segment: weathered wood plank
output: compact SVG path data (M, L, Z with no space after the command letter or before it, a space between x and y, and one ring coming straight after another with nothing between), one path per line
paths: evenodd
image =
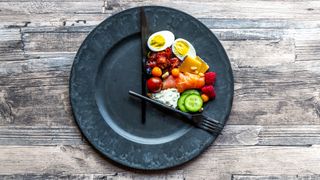
M0 18L0 27L5 28L12 28L35 27L64 27L85 26L95 26L102 22L105 18L110 16L111 14L110 13L98 14L77 14L79 13L71 14L54 13L52 14L26 14L18 15L20 14L10 15L1 15Z
M0 160L4 165L0 174L15 174L34 173L36 174L40 172L44 173L61 174L65 173L72 174L76 173L87 174L90 172L85 170L87 169L95 170L89 174L102 173L113 173L113 170L120 170L112 165L101 156L89 146L76 146L78 147L70 146L34 146L34 149L27 146L22 147L16 146L2 146L2 150ZM21 153L19 156L15 151L20 151ZM28 166L25 166L27 162L29 163ZM20 161L23 160L24 162Z
M252 174L266 175L274 174L272 175L291 174L303 174L307 173L314 174L319 174L319 167L310 167L314 162L318 163L320 156L316 155L314 150L320 147L317 146L303 147L265 147L261 146L245 147L216 147L212 146L208 151L199 158L194 164L198 167L193 170L192 165L184 167L186 170L185 177L193 179L204 179L208 178L208 173L214 179L231 179L231 174ZM210 167L210 173L206 170ZM313 162L309 160L313 158Z
M158 180L183 180L187 179L184 176L184 171L182 170L177 170L175 171L161 171L160 173L154 172L156 173L146 173L148 172L143 173L129 172L131 173L126 172L116 173L113 175L111 175L107 176L107 179L114 180L147 180L151 179Z
M0 62L4 60L19 60L24 59L23 56L24 50L23 52L24 45L21 36L21 29L6 29L0 28ZM0 71L4 71L6 69L1 69Z
M320 60L320 39L319 35L320 33L320 29L313 29L305 30L301 29L296 31L294 35L295 39L295 44L296 60L299 61L305 61Z
M104 13L82 14L77 13L71 14L52 13L48 14L25 14L3 15L0 16L0 27L5 28L14 28L37 27L39 28L44 27L62 27L95 26L102 22L105 19L110 16L113 12L112 10L108 10ZM202 22L210 29L276 29L280 31L284 29L309 29L320 28L320 20L303 20L305 19L297 20L284 19L254 18L249 19L237 18L197 18Z
M10 88L0 91L1 94L0 99L1 112L0 125L43 125L47 126L64 125L75 125L74 121L71 114L71 110L69 102L68 90L67 86L41 86L41 82L32 87Z
M297 19L317 19L319 16L319 8L320 4L319 1L309 1L306 3L302 1L287 1L284 3L281 1L239 1L233 0L226 3L222 0L216 1L210 1L208 0L199 2L199 1L180 0L176 0L172 1L166 0L141 1L137 0L110 0L106 2L108 2L109 8L112 8L118 11L132 7L144 5L164 5L179 9L191 14L198 18L202 17L219 18L268 18Z
M299 20L293 19L295 20L287 19L265 18L252 18L248 19L240 18L197 18L204 24L211 29L277 29L280 31L283 29L312 29L319 28L320 26L320 21L315 19L316 20L303 20L297 19Z
M23 42L22 42L21 38L21 34L19 29L0 29L0 56L2 56L2 54L7 53L13 54L22 53Z
M320 145L320 125L279 125L275 126L245 125L228 125L223 129L222 133L214 143L214 145L225 146L250 146L254 145L261 146L275 146L279 145L284 146L297 146ZM51 126L36 125L32 126L28 125L26 126L22 126L11 124L12 125L0 126L0 145L25 145L29 146L50 145L84 145L86 143L77 127L73 124L69 125Z
M269 179L274 180L316 180L320 179L320 175L316 174L308 175L309 174L303 175L305 174L295 175L260 175L240 174L235 174L237 175L232 175L232 180L271 180Z
M13 126L15 125L7 126L0 126L0 144L3 145L29 145L27 146L34 145L38 146L41 145L81 145L85 143L85 141L75 124L71 126L32 126Z
M284 39L291 38L292 31L290 30L269 29L268 29L212 29L212 32L220 39L218 40L227 41L237 41L256 40L279 40Z
M8 174L0 175L0 179L11 180L44 180L42 179L51 180L58 180L56 179L63 180L88 180L99 179L99 177L103 177L107 178L108 175L104 175L86 174L63 174L65 175L59 174L51 174L47 173L43 174L31 174L27 173L29 174Z
M41 0L41 2L89 2L87 1L92 2L97 2L100 0ZM0 2L30 2L30 0L0 0Z
M115 12L129 8L144 5L165 5L185 11L199 18L201 17L224 18L271 18L294 19L315 19L319 18L319 9L320 5L319 1L308 1L308 3L301 1L295 1L293 0L286 3L279 1L265 1L261 0L252 2L253 1L247 1L241 2L234 0L226 2L221 0L217 1L203 1L200 3L195 0L191 1L183 0L184 1L178 0L173 1L165 0L142 1L138 0L107 0L107 9L111 9ZM55 12L70 13L94 13L101 12L101 8L104 4L103 1L97 2L93 1L73 2L68 1L64 2L58 1L55 2L51 1L43 1L31 2L19 1L13 2L0 2L0 7L2 7L1 14L27 14L31 13L35 14L40 13L51 13Z
M34 73L48 73L56 71L57 72L66 72L62 75L68 76L72 65L75 54L73 51L72 53L66 52L67 53L59 52L57 53L53 52L48 53L33 53L25 54L21 55L21 60L15 56L11 56L11 54L8 54L8 61L4 62L0 62L0 78L8 78L8 76L21 76L25 78L33 75L28 75L31 74L37 75ZM0 84L5 85L5 84L10 84L8 81L0 80ZM2 57L0 54L0 59Z
M1 11L1 15L16 14L37 14L60 13L101 13L101 8L104 4L104 2L103 1L95 0L90 0L88 1L81 1L83 2L75 1L24 1L20 2L14 1L0 2Z
M319 137L320 130L320 126L294 125L277 125L273 126L269 125L264 126L254 125L227 125L224 129L222 133L218 138L215 143L215 145L241 145L256 145L261 146L265 145L270 146L303 146L320 144L320 135Z
M0 83L1 87L0 90L1 94L0 99L0 111L1 113L0 124L21 124L28 125L36 123L49 125L60 124L73 124L74 120L72 119L68 93L68 81L70 69L74 55L60 53L60 54L47 55L39 54L33 56L37 58L20 61L6 61L0 63Z
M41 52L76 52L88 33L59 33L53 32L51 33L45 32L43 33L23 33L22 39L23 37L24 41L24 51Z
M294 44L293 40L289 39L285 39L281 40L263 40L231 41L221 41L221 42L225 49L232 63L238 67L259 67L276 66L291 63L295 61L295 55Z
M305 61L320 60L320 39L315 39L313 40L296 40L295 43L296 47L295 48L296 56L296 60L299 61Z
M259 138L259 134L266 128L267 129L268 127L259 126L247 125L226 125L223 130L221 136L220 134L214 143L214 145L225 146L235 145L242 146L254 145L258 145L260 140Z
M286 172L286 174L303 174L305 173L320 174L319 154L320 146L300 147L279 147L261 146L257 147L249 146L241 147L223 146L212 146L194 161L168 171L161 171L157 173L167 172L181 174L187 179L204 179L208 178L217 179L231 179L231 174L239 174L280 175ZM42 173L65 174L111 174L123 171L111 164L94 151L90 146L48 146L44 147L26 146L1 146L0 151L0 161L5 165L0 170L0 174L16 174L33 173L37 174L41 171ZM142 172L137 171L138 175L135 177L146 177L146 175L141 175ZM134 175L125 175L128 177L136 176Z
M172 173L152 174L152 178L149 174L141 174L126 172L115 173L105 174L51 174L48 173L44 174L29 174L31 173L25 174L8 174L0 175L0 179L11 180L44 180L42 179L51 180L58 180L56 179L63 180L119 180L127 180L131 179L148 180L152 179L153 180L168 180L166 179L175 180L184 180L183 176L182 171L179 171Z
M319 110L320 95L319 90L320 78L319 73L320 63L316 62L297 62L283 66L270 66L267 68L246 68L234 69L235 79L235 101L229 123L252 124L302 124L300 123L309 124L318 123L320 115Z
M281 128L272 128L268 129L264 132L261 132L261 134L259 134L259 141L258 145L264 145L285 146L290 146L294 145L301 146L308 145L319 144L319 139L318 137L319 131L312 127L308 127L297 128L295 130L291 129L286 129L279 127ZM279 131L283 131L284 132L279 132Z
M19 179L36 180L43 180L41 179L54 180L58 179L65 180L100 180L105 179L114 180L119 179L123 180L132 179L149 180L147 179L162 180L168 179L173 180L181 180L185 179L183 174L176 174L152 175L152 179L149 174L145 174L123 173L115 173L113 174L57 174L20 174L0 175L0 179L13 180ZM268 175L260 176L262 175L240 174L233 174L231 179L234 180L271 180L269 179L276 180L315 180L320 179L320 175Z
M20 38L20 30L18 29L0 29L0 38L1 36L0 40L1 44L2 42L11 41L20 40L21 36Z

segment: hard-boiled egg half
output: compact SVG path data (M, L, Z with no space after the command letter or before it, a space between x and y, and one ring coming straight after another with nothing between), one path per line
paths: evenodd
M173 33L169 31L165 30L164 31L160 31L155 33L150 36L147 42L147 44L150 50L156 52L164 50L169 47L171 46L174 41L175 38Z
M194 48L191 43L190 43L186 40L181 38L177 38L173 43L172 48L172 52L181 60L185 60L183 59L187 56L191 56L189 57L195 58L196 56L196 52Z

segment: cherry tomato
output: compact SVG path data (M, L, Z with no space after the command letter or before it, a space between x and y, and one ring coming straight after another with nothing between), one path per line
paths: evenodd
M154 67L151 72L152 75L156 77L160 77L162 74L162 70L158 67Z
M171 71L172 76L174 77L178 77L180 73L179 69L177 68L173 68Z
M208 95L204 94L201 94L201 99L202 97L203 102L207 102L209 99Z
M147 80L147 86L148 90L152 93L160 91L162 87L162 82L161 78L157 77L151 77L151 78Z

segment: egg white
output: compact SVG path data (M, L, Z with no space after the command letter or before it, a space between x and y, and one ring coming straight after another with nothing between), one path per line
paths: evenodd
M175 37L173 33L169 31L165 30L164 31L160 31L155 33L150 36L147 42L148 48L152 51L156 52L164 50L172 45L174 41ZM156 36L157 35L161 35L165 40L165 45L160 48L152 47L151 45L151 41L154 36Z
M195 49L191 43L186 40L182 38L179 38L175 40L172 45L172 52L181 60L185 60L183 59L187 56L193 57L191 58L196 58L196 53ZM180 54L176 52L174 47L175 45L178 41L182 41L187 43L189 47L189 48L188 52L184 55L180 55Z

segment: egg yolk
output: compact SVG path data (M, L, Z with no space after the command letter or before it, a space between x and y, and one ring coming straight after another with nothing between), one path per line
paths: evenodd
M181 41L177 41L174 46L175 52L182 56L186 55L187 54L189 50L189 46L187 42Z
M165 39L164 37L160 35L157 35L152 38L150 43L152 47L159 48L163 47L165 44Z

